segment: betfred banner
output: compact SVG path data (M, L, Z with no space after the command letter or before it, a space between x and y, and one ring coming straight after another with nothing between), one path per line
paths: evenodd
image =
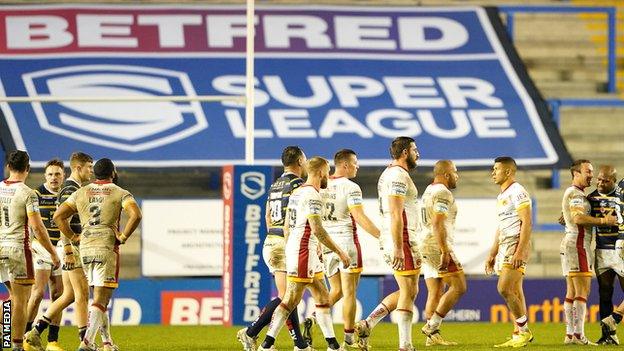
M246 324L255 320L259 315L263 306L268 302L271 296L272 277L263 259L262 245L266 236L265 205L268 194L267 190L271 183L273 175L272 167L266 166L239 166L229 165L222 168L223 220L223 266L222 270L223 308L223 322L227 325L237 325Z
M386 165L389 140L402 134L417 138L423 166L431 166L437 159L453 159L458 166L489 167L494 157L505 154L514 157L521 166L567 165L570 159L546 108L504 32L496 10L473 7L444 8L314 7L264 7L259 7L255 16L256 158L257 164L277 164L284 145L299 144L307 153L329 156L345 146L357 151L361 165ZM245 11L241 6L150 6L48 5L40 6L8 6L0 8L0 94L11 96L34 96L75 97L241 95L245 92ZM35 166L41 166L50 158L81 150L98 157L108 156L121 166L147 167L240 164L244 162L244 105L232 102L105 102L1 104L3 145L28 150Z

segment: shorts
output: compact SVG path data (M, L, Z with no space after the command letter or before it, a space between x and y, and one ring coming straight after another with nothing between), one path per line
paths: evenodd
M106 251L102 250L95 251L95 250L82 251L81 256L82 266L86 275L89 286L113 288L118 288L119 260L119 254L118 247L111 251L109 250Z
M295 251L286 253L286 265L287 279L290 281L310 283L315 279L321 279L323 276L323 265L317 253L316 247L310 247L310 249L303 252L299 252Z
M514 241L499 243L498 250L494 266L495 272L500 275L504 267L505 268L514 269L513 266L512 258L515 253L518 245L518 240ZM519 267L515 269L519 271L524 274L526 270L526 262Z
M2 246L0 249L0 278L2 278L3 282L9 281L13 283L25 285L30 285L34 284L34 270L31 250L27 248L7 246Z
M421 251L423 262L422 268L424 277L425 279L434 278L441 278L446 276L458 274L464 271L454 252L451 252L451 257L447 269L443 270L438 269L441 263L441 251L437 245L435 246L426 245L421 247Z
M58 257L61 259L62 265L62 270L65 271L71 271L78 268L82 268L83 266L81 260L80 251L79 246L73 245L71 245L73 254L73 257L75 257L75 262L74 266L71 270L67 268L64 262L65 257L64 250L61 251L61 256ZM62 242L61 245L63 245Z
M34 270L44 270L51 271L51 276L60 276L62 273L62 265L57 268L58 269L53 269L53 265L52 261L51 256L47 250L43 246L39 241L35 240L32 243L33 258ZM60 240L55 247L56 253L60 260L64 257L63 244Z
M323 256L324 271L326 276L330 277L339 272L352 273L361 273L363 269L361 248L359 242L352 237L347 237L339 238L334 238L334 242L350 257L350 265L348 268L344 268L338 255L332 251L324 253Z
M404 267L402 270L394 270L394 275L419 275L422 262L422 258L415 240L403 241ZM388 236L380 239L380 249L387 264L392 268L392 264L394 251L394 245L391 237Z
M598 276L605 272L609 270L613 270L619 277L624 277L624 261L615 249L595 249L595 267L596 275Z
M284 237L276 235L267 235L264 241L263 245L263 249L262 253L264 261L267 266L272 274L277 271L284 272L286 271L285 253L285 241Z
M591 251L588 244L581 243L577 244L577 240L573 238L564 237L560 246L560 253L563 276L584 276L591 277L593 269Z

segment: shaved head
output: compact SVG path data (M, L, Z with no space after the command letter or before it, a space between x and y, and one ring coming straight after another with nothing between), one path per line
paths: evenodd
M453 170L453 162L450 160L440 160L435 163L434 170L433 169L434 176L443 175L448 173Z
M599 173L605 176L606 177L613 179L615 181L617 178L617 172L614 166L610 165L601 165L599 168Z

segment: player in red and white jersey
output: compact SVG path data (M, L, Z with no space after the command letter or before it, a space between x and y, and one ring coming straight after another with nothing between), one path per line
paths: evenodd
M451 189L455 189L459 177L454 163L449 160L437 161L434 167L434 181L425 189L421 200L423 216L422 220L423 224L419 242L421 253L423 257L423 271L428 293L425 314L427 322L421 330L427 337L425 346L440 345L456 345L457 343L444 340L438 332L443 319L460 298L466 292L466 280L461 264L453 252L454 230L457 208ZM445 284L449 288L444 291Z
M598 218L591 216L591 206L583 190L590 186L593 176L593 167L589 160L577 160L571 165L572 184L564 193L562 203L563 218L565 222L565 235L562 241L560 249L563 274L566 278L566 296L564 306L564 310L566 317L566 336L563 343L568 344L597 345L587 339L584 333L584 325L587 308L587 299L590 291L591 279L593 269L590 245L591 241L591 226L614 226L617 222L617 218L611 214Z
M411 329L414 303L418 290L418 281L421 265L421 256L417 246L417 235L420 225L420 208L418 200L418 191L409 174L416 166L419 155L414 139L407 137L398 137L393 140L390 149L390 153L393 159L392 163L383 172L378 181L378 188L380 211L382 218L382 226L380 238L380 248L387 263L393 268L395 278L399 286L399 290L387 296L383 300L371 313L365 320L359 321L356 325L356 334L358 338L358 343L361 349L368 349L368 337L372 328L382 319L394 309L398 311L399 350L404 351L415 350L412 344Z
M496 157L492 172L492 177L495 184L499 185L501 191L497 198L497 204L498 226L490 253L485 265L486 274L499 273L498 291L505 301L515 320L513 337L506 342L494 347L518 347L525 346L534 338L528 327L528 323L524 293L522 287L523 278L529 254L532 221L531 214L531 199L524 187L515 181L517 166L513 157Z
M322 218L323 203L319 190L327 187L329 175L329 162L322 157L313 157L308 160L306 167L308 174L306 182L296 190L290 197L286 214L287 225L284 229L284 234L286 238L286 267L288 283L284 298L273 314L269 329L263 342L257 350L273 350L275 339L290 314L298 305L306 288L309 288L316 303L316 315L317 321L328 343L328 350L342 350L335 337L330 311L328 292L323 280L322 267L317 253L319 242L338 254L344 267L349 267L350 263L349 256L336 245L322 225ZM306 350L312 350L309 346Z
M380 231L364 212L363 205L362 192L358 184L350 180L357 175L358 166L357 155L352 149L342 149L336 153L334 157L335 171L329 180L327 189L321 189L321 195L324 201L323 226L339 247L349 255L351 263L347 268L341 267L341 261L337 254L327 249L323 254L323 262L330 285L330 307L344 296L342 311L345 337L343 347L355 348L354 330L356 306L356 292L360 275L362 271L362 251L359 241L356 223L373 236L379 238ZM306 320L304 335L308 334L307 330L311 324Z
M23 337L25 329L27 316L27 305L34 280L34 270L29 239L29 226L34 231L38 241L49 254L52 262L52 269L60 267L60 261L40 215L38 198L34 190L23 184L30 172L29 157L25 151L15 150L8 155L7 164L9 171L9 177L0 183L0 276L9 290L12 307L11 316L11 338L14 350L23 350Z

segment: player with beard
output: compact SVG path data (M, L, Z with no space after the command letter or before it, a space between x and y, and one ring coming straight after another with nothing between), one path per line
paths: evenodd
M525 298L522 285L527 262L529 257L531 229L532 225L531 208L532 203L529 194L524 187L515 181L517 166L515 160L510 157L496 157L492 172L492 179L500 188L500 192L497 198L498 225L491 250L485 265L485 274L497 273L499 276L497 288L513 316L514 322L514 331L511 339L493 347L523 347L533 340L533 336L528 326Z
M394 276L399 286L399 290L387 296L383 300L366 319L358 322L355 328L359 347L365 350L369 349L368 338L372 329L387 315L394 309L398 311L399 351L409 351L413 350L411 329L414 303L418 290L418 281L421 265L421 256L417 246L417 233L421 227L420 218L421 214L418 198L418 191L409 174L416 166L419 155L414 139L407 137L396 137L391 144L390 151L393 161L384 171L378 180L378 191L382 226L380 238L380 248L386 261L394 271Z
M426 336L426 346L439 345L456 345L457 343L444 340L441 336L439 330L443 319L460 298L466 292L466 282L464 273L461 265L453 251L454 237L453 233L457 211L457 206L451 190L456 188L458 177L457 170L453 162L449 160L437 161L434 167L434 182L426 188L422 196L423 221L423 230L420 236L420 248L423 258L423 271L428 293L425 315L428 321L421 330ZM449 288L444 291L445 284Z
M577 160L571 165L572 185L563 193L562 208L565 225L565 235L560 246L562 268L563 274L566 278L566 294L564 308L566 319L566 334L564 344L596 345L587 339L584 333L585 318L587 310L587 299L590 291L592 271L591 244L591 227L595 226L604 227L611 227L617 225L617 217L611 214L607 214L602 218L591 217L591 205L584 193L584 189L590 186L593 176L593 167L589 160Z
M319 242L338 254L343 266L347 268L350 264L349 256L335 244L322 225L323 202L319 191L326 188L329 176L329 162L322 157L314 157L307 161L306 169L308 174L306 182L290 196L286 214L287 224L284 228L284 234L286 238L286 264L288 285L283 299L274 312L265 338L258 350L274 350L275 339L290 314L294 311L301 300L304 290L309 289L316 303L317 322L323 333L328 344L328 350L342 350L335 337L330 311L328 292L324 282L321 263L317 254Z
M266 217L267 235L263 244L263 258L270 271L273 275L278 292L278 296L269 302L263 309L259 317L247 327L239 330L236 337L242 345L245 351L256 351L256 339L263 328L268 325L275 310L282 301L286 288L286 264L284 251L286 242L284 236L285 215L291 193L302 185L305 172L306 156L299 146L288 146L282 151L281 159L284 169L282 174L269 188L266 206ZM289 316L287 325L294 343L294 351L305 350L308 346L301 333L297 311L293 311Z

